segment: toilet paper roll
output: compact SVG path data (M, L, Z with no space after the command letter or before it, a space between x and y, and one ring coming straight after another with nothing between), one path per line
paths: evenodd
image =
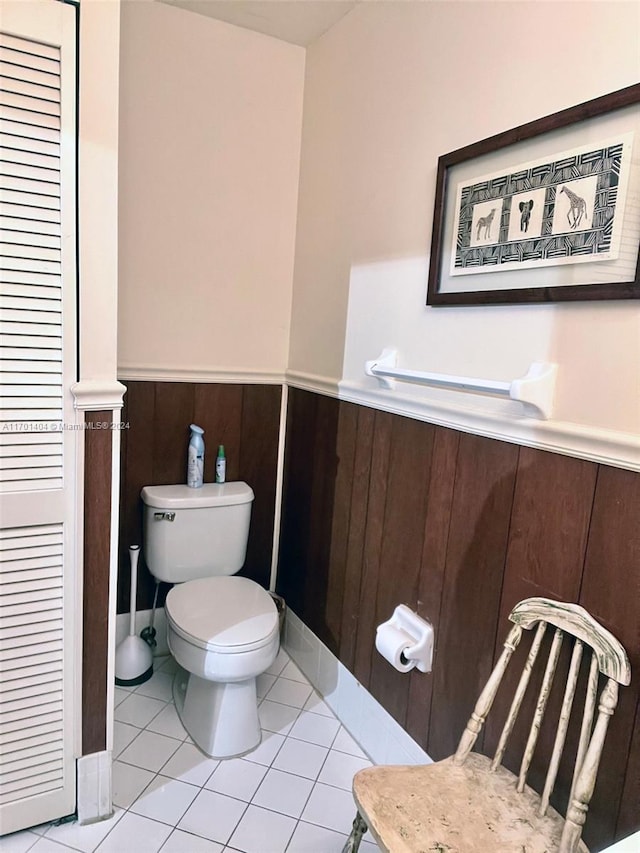
M405 632L388 624L384 624L377 629L376 638L376 647L378 651L394 668L400 672L408 672L416 666L416 661L407 661L403 659L402 653L415 644L415 639Z

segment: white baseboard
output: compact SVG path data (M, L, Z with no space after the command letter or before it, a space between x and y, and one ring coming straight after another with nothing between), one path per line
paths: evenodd
M112 751L106 750L81 757L77 760L77 805L78 823L83 824L88 824L107 819L113 815L112 796Z
M432 762L430 757L310 630L302 622L291 609L287 608L283 641L285 649L330 707L348 731L375 763L408 764L420 764ZM155 656L170 654L167 643L167 623L164 608L156 608L154 621L157 645L154 651ZM118 614L116 625L116 643L121 642L127 635L129 628L129 614ZM138 636L143 628L150 624L151 610L136 613L136 632Z
M636 832L602 851L602 853L636 853L640 848L640 832Z
M155 612L154 623L154 627L156 630L156 641L157 645L154 649L154 656L167 655L169 652L167 641L167 624L165 611L163 607L158 607ZM126 614L118 614L116 618L116 647L128 635L130 618L128 613ZM142 629L150 625L152 610L137 611L135 620L136 634L139 636Z
M320 694L355 740L375 764L424 764L433 761L428 755L396 721L288 607L286 614L284 641L284 648Z

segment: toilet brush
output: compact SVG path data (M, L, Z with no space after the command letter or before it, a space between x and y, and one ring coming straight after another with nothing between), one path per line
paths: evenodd
M135 630L137 575L137 568L140 551L140 545L131 545L129 549L131 570L130 605L130 620L129 635L117 646L115 658L115 684L122 686L132 686L141 684L147 681L153 674L153 656L151 647L140 637L136 635Z

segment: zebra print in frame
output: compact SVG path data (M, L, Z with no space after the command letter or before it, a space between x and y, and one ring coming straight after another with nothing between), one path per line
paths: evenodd
M616 238L624 211L625 187L624 175L630 156L632 133L616 140L570 153L563 152L544 162L531 163L507 173L498 174L458 186L457 221L450 274L454 276L500 269L529 267L616 259L620 242Z

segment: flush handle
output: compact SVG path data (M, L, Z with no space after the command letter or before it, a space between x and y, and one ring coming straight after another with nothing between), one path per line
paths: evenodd
M154 512L154 520L157 521L167 520L168 521L173 522L175 518L175 512L170 511L168 512Z

